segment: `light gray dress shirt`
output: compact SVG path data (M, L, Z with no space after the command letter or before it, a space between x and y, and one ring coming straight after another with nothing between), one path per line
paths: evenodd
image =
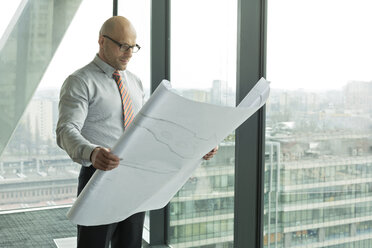
M60 91L59 114L59 118L56 129L57 139L57 144L68 153L72 160L85 166L91 166L90 156L95 147L101 147L112 148L118 139L124 133L124 122L122 104L120 93L117 85L112 75L115 69L101 59L97 54L93 61L84 67L76 71L66 79ZM120 71L120 73L132 99L134 114L137 114L144 103L144 92L140 79L128 70Z

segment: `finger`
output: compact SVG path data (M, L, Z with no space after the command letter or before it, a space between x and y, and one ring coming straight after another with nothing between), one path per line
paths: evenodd
M214 155L215 154L217 153L214 152L210 152L207 154L206 155L210 157Z
M109 170L112 170L118 167L118 165L110 165L109 168Z
M93 164L94 168L95 168L99 170L101 170L105 171L106 169L103 165L98 162L96 162Z
M97 161L99 162L101 166L105 168L109 168L111 169L115 168L120 164L120 160L114 161L116 160L106 159L108 158L101 156L103 157L99 157Z
M120 160L116 155L108 152L104 152L103 150L101 157L100 155L99 158L102 162L107 164L110 165L115 165L119 164Z
M103 155L96 158L96 160L98 160L102 163L110 165L111 164L116 164L120 161L111 160L111 159L106 157L106 156Z
M108 170L113 169L117 167L118 167L118 163L110 161L108 162L97 161L99 166L102 168L100 169Z
M104 154L98 154L95 160L95 162L97 162L100 166L105 167L113 165L117 163L117 162L114 161L114 162L104 156Z
M108 171L113 169L117 167L113 166L104 164L97 163L99 164L96 164L95 168L100 169L98 170Z
M114 154L112 153L108 153L106 157L112 161L119 162L120 160L120 158Z
M106 158L113 161L120 161L120 158L114 154L110 152L106 151L102 154L106 157L104 158Z
M213 158L216 153L214 152L210 152L203 157L203 158L207 160L211 159L212 158Z
M208 160L211 158L210 156L206 155L203 157L203 159Z
M96 162L98 162L103 165L108 165L110 164L110 160L105 157L103 155L101 156L97 156L96 158Z
M102 169L107 170L111 165L110 166L110 161L105 159L101 160L99 160L97 161Z

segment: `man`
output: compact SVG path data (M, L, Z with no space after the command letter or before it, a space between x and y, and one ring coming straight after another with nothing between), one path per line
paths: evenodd
M99 34L99 51L93 61L68 77L61 88L59 108L59 118L56 131L58 145L65 150L74 161L83 164L79 176L78 195L80 193L96 169L107 171L114 169L119 165L119 158L111 152L109 148L113 147L115 143L129 125L144 103L144 95L141 80L126 69L133 53L141 49L136 43L136 32L129 20L124 17L117 16L109 19L103 24ZM124 247L141 248L144 217L144 211L131 216L121 222L98 226L78 226L77 243L79 247L99 248L108 247L111 242L111 248ZM217 147L202 158L209 160L217 151ZM100 209L97 209L97 214L100 214Z

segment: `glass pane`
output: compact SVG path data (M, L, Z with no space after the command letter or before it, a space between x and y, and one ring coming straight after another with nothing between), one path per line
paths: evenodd
M45 206L70 204L76 199L77 177L81 165L73 163L63 150L57 147L55 139L55 128L58 116L58 107L59 89L68 75L90 62L98 51L98 33L102 24L112 13L112 5L103 0L87 1L74 0L64 1L40 0L29 0L24 8L16 25L0 53L0 68L1 74L0 81L1 93L0 108L2 112L0 119L1 143L16 128L0 159L0 210L4 210ZM7 9L7 2L1 2L1 9Z
M184 97L199 101L222 105L235 106L236 65L237 37L237 1L226 0L216 1L193 1L174 1L171 5L171 80L173 88L180 92ZM173 247L233 247L233 229L234 211L233 205L234 199L234 179L235 137L232 133L220 145L218 154L211 161L205 161L197 169L192 176L170 202L169 221L169 231L168 242Z
M12 27L18 18L20 16L15 13L20 13L21 11L16 9L18 8L23 9L25 5L26 4L21 4L22 0L15 0L13 1L9 1L7 4L6 8L1 8L0 11L0 35L1 39L0 44L2 43L2 41L6 39L5 36L5 31L9 29L11 31ZM1 49L1 45L0 46L0 51Z
M138 53L134 54L127 68L141 79L144 88L145 94L145 101L150 97L150 33L151 1L147 0L119 0L118 3L118 14L125 17L129 19L135 28L137 33L137 43L142 47ZM148 232L150 228L149 221L149 212L146 212L144 226L145 226L143 238L149 243L149 236Z
M8 142L10 137L13 132L33 94L44 72L57 48L81 1L82 0L73 0L64 2L44 1L22 1L15 12L13 16L9 21L6 31L1 39L0 48L0 76L1 96L0 107L3 111L0 118L0 156ZM1 3L3 9L7 9L7 3Z
M137 75L141 80L146 94L145 98L148 99L150 95L150 33L151 1L145 0L118 0L118 14L125 17L129 19L135 28L137 33L137 42L141 47L140 51L132 57L131 61L127 68L130 71Z
M272 92L266 108L266 143L264 229L264 247L372 247L371 199L372 193L372 181L369 167L372 174L372 112L371 103L372 91L371 48L372 36L370 30L372 2L363 0L350 1L292 0L269 0L268 7L267 79L271 81Z

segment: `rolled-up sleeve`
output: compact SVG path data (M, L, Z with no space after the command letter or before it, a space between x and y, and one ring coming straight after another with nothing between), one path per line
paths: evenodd
M81 133L81 130L87 117L89 105L89 90L87 84L82 79L74 75L72 75L67 78L62 87L60 92L59 113L59 117L56 130L57 143L61 148L65 150L72 160L85 166L91 165L90 158L92 152L98 145L93 144L86 139Z

